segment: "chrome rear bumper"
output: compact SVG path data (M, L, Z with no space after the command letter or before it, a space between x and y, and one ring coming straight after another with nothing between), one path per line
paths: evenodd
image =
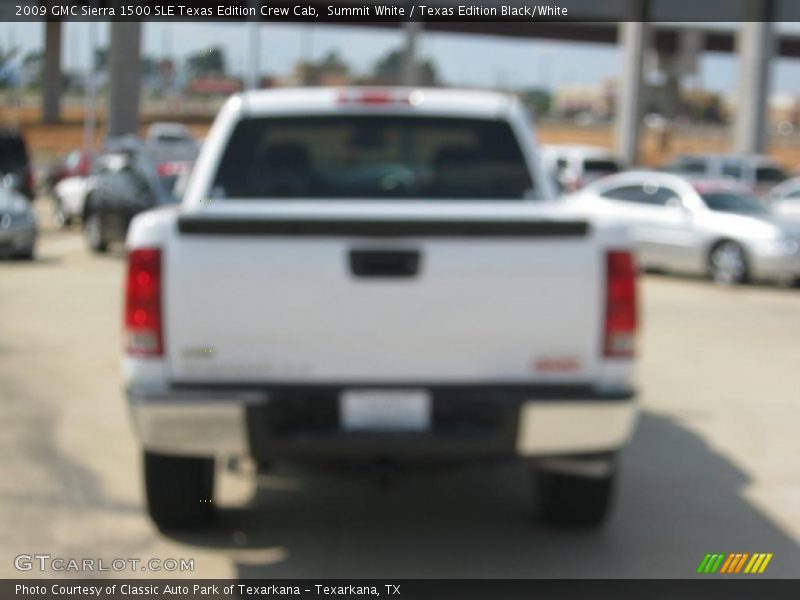
M335 405L325 413L333 420L328 428L320 429L320 415L307 408L324 406L306 395L299 395L296 402L284 396L271 403L268 392L199 390L178 390L158 393L128 392L129 405L138 437L147 450L168 454L195 456L267 456L293 458L326 457L408 456L412 458L441 457L513 456L531 458L614 452L628 442L635 426L637 407L631 393L611 398L601 395L564 398L541 398L485 402L479 415L483 429L465 427L461 421L453 428L443 419L430 432L410 434L389 433L350 434L338 428ZM439 399L450 403L443 414L459 413L458 396ZM293 423L294 430L286 431L285 423ZM465 404L464 413L468 413L471 405ZM486 405L491 407L487 418Z

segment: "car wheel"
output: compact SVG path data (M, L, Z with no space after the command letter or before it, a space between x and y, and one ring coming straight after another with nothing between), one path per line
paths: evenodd
M144 452L144 475L147 506L150 517L160 530L182 530L200 528L212 522L215 514L213 500L214 470L214 459L204 458L169 456L148 452Z
M33 260L35 253L35 248L33 244L26 248L19 250L14 253L13 257L20 260Z
M599 477L591 477L568 474L541 469L535 469L535 476L539 497L539 510L542 520L547 524L564 527L596 527L605 521L611 509L615 478L615 473Z
M59 229L67 227L71 224L71 218L68 214L64 208L62 200L56 196L55 203L55 210L53 218L53 222L56 228L60 228Z
M108 247L108 243L105 238L100 217L97 213L90 213L86 218L84 226L84 232L88 246L93 252L103 253L107 251Z
M745 252L741 245L733 241L723 241L713 247L709 255L708 273L711 279L715 282L722 285L734 285L744 283L748 280L748 267Z

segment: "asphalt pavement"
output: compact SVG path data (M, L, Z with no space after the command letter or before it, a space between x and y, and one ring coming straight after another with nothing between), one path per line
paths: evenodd
M220 465L222 513L219 524L206 533L167 537L157 532L144 514L138 449L127 416L120 380L121 308L124 262L120 252L101 257L87 252L77 231L46 231L41 240L39 256L34 262L0 261L0 523L0 577L33 576L14 569L14 556L39 552L66 558L192 558L196 571L181 576L236 577L690 577L707 552L774 552L765 576L797 577L800 568L800 290L761 286L725 289L701 280L654 275L642 278L643 330L638 378L643 412L633 444L624 452L617 508L605 528L587 532L548 529L535 521L527 471L518 465L482 464L464 468L382 473L369 470L327 471L281 465L258 475L249 464Z

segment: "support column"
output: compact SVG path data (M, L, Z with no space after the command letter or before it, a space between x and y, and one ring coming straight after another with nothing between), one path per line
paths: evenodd
M734 127L734 147L737 152L748 153L759 153L764 152L767 142L768 100L770 88L770 62L774 53L776 42L773 25L770 21L773 6L772 0L754 0L747 8L752 11L747 17L761 19L757 21L749 21L742 23L738 38L738 49L740 59L738 97Z
M110 25L110 37L108 63L109 97L107 135L112 136L128 134L136 134L138 130L141 77L140 51L141 37L141 22L122 22L112 21Z
M61 59L62 21L46 21L45 26L45 40L43 76L43 87L41 111L43 123L56 123L60 121L61 115L60 107L61 103L62 82Z
M644 96L644 56L648 48L650 25L646 22L648 0L633 0L631 18L638 18L638 21L619 22L619 35L622 54L622 68L616 110L615 150L619 157L629 164L637 164L639 157L640 127L643 114Z
M402 74L402 79L401 84L407 86L414 86L419 85L419 79L417 53L418 38L421 30L421 23L414 21L408 21L405 25L406 42L403 59Z
M261 79L260 74L261 69L260 60L260 17L256 16L247 22L248 48L247 72L245 79L245 88L248 90L254 90L259 88ZM255 10L256 15L258 15L260 10L260 1L254 0L250 0L249 6Z
M249 47L248 54L246 84L246 89L253 90L260 88L260 21L256 20L252 20L247 23Z

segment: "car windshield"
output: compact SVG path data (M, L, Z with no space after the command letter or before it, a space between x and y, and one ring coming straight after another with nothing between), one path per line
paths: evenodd
M721 191L717 192L708 192L700 195L707 207L714 211L750 214L767 214L767 210L754 198L750 196L732 192Z
M758 183L769 183L776 184L785 180L787 176L780 168L774 167L759 167L756 171L756 179Z
M165 133L157 135L153 138L155 142L160 143L183 143L191 141L191 138L185 135L175 134L170 134Z
M233 132L215 178L211 194L215 198L264 199L276 198L431 199L524 199L533 185L529 170L509 123L493 119L473 119L395 115L337 115L288 118L255 118L242 120Z
M701 174L706 172L706 165L704 161L689 159L678 159L664 166L664 171L672 172L694 174Z
M616 173L620 171L620 167L616 161L608 159L587 159L584 163L584 171L589 172Z

